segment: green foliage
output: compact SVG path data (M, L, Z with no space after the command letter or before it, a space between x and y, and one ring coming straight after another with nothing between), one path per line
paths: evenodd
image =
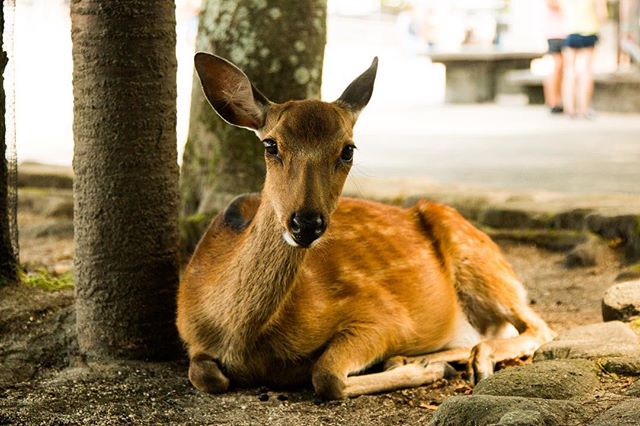
M67 272L58 276L52 274L44 268L42 268L35 271L29 272L22 270L19 272L21 282L26 285L40 288L46 291L57 291L74 287L71 272Z

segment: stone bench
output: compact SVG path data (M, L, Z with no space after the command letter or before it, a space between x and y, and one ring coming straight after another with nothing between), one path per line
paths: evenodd
M594 75L595 85L592 105L597 111L610 112L636 113L640 112L640 72L623 72L603 73ZM504 74L503 87L512 92L514 88L527 95L530 104L544 104L543 84L544 76L535 75L526 70L513 70Z
M508 89L499 87L504 83L503 76L508 72L514 70L528 70L532 60L542 56L543 52L526 52L491 50L463 50L454 52L432 52L428 54L432 62L445 64L446 70L446 79L445 102L450 103L480 103L493 101L497 93Z

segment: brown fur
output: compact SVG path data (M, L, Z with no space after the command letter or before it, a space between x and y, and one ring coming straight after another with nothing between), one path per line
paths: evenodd
M232 382L241 385L267 384L281 386L312 382L319 396L330 399L420 385L443 376L447 371L446 361L469 361L469 373L477 380L492 374L494 362L531 353L541 344L552 338L553 332L527 306L524 289L495 244L450 207L421 200L414 208L404 209L372 202L339 197L351 164L340 161L340 152L350 142L357 112L344 108L345 102L296 101L269 105L264 117L251 118L265 125L255 129L261 139L270 138L278 142L278 157L266 155L267 176L262 194L247 195L235 200L225 212L216 217L199 244L185 272L179 288L177 326L189 352L191 362L189 378L196 387L207 392L224 392ZM287 245L282 234L289 231L289 217L301 209L319 211L329 224L326 232L308 249ZM386 370L372 375L356 376L367 367L386 360ZM229 117L243 124L242 106L251 100L243 99ZM507 339L504 331L511 323L521 334ZM216 67L230 65L214 63L209 71L203 64L198 70L215 76ZM225 74L242 78L233 68ZM261 109L250 107L247 115Z

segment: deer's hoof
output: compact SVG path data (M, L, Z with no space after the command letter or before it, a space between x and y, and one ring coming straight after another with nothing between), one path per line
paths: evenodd
M467 369L469 380L472 384L476 384L480 381L491 376L494 372L495 364L493 361L493 350L489 344L481 342L472 349Z

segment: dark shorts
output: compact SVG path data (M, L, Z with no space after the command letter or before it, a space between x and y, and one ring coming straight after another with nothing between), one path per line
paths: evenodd
M548 53L551 54L560 54L565 43L565 40L560 38L552 38L547 40L548 44Z
M569 34L565 40L565 46L571 48L575 49L588 48L593 48L596 44L598 40L598 36L595 34L588 35L574 34Z

